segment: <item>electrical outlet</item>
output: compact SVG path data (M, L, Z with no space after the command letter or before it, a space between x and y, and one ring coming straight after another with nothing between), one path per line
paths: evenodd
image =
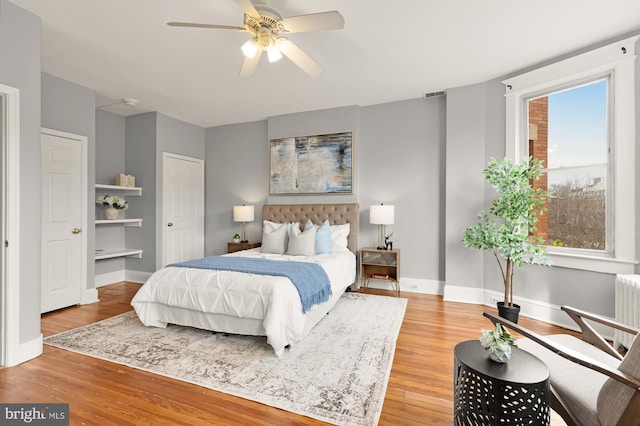
M498 303L501 300L496 296L490 296L490 302L494 304Z

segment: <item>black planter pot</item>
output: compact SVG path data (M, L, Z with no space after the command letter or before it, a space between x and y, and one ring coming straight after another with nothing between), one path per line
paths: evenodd
M497 302L497 305L499 316L512 322L517 324L520 310L520 306L516 304L512 304L511 306L504 306L504 302Z

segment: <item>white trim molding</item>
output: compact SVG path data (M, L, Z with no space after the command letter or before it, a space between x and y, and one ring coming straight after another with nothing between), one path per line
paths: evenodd
M98 292L96 288L91 288L93 289L84 289L82 293L81 294L81 300L80 304L84 305L86 304L90 304L99 302Z
M412 278L400 277L399 280L400 293L405 292L426 294L439 295L443 295L444 286L444 282L436 280L432 280ZM392 283L379 280L369 280L367 287L384 290L395 290ZM358 277L357 282L357 288L362 288L362 281Z
M636 183L635 162L636 126L635 107L636 89L635 85L636 45L640 36L633 36L503 81L506 91L506 156L517 162L528 156L527 139L528 126L526 102L532 98L605 77L610 78L612 120L609 131L612 138L610 162L613 166L611 178L613 191L608 196L612 215L608 228L607 252L594 253L576 249L571 250L549 247L549 257L555 266L607 273L633 273L638 262L636 256Z
M4 341L0 345L4 352L2 358L5 366L10 367L42 354L42 341L38 347L37 340L33 347L23 348L20 342L19 332L20 328L20 222L20 94L19 89L0 84L0 92L5 100L5 148L4 169L5 173L3 177L5 196L5 232L4 236L9 245L4 249L5 257L4 262L5 268L2 286L3 295L2 300L2 321Z
M113 272L96 275L95 280L95 284L96 288L105 286L126 281L136 283L144 283L153 273L149 272L130 270L119 270Z
M143 283L145 282L151 277L152 273L150 272L131 270L125 270L125 281L130 282L139 283Z
M40 333L39 336L29 341L19 344L17 352L15 358L15 363L13 363L9 366L14 366L24 362L28 361L37 357L41 355L43 351L43 337Z
M446 285L444 288L443 300L446 302L455 302L477 304L483 304L484 290L481 288L475 288L465 287Z
M116 283L119 283L125 281L125 270L118 270L109 273L99 274L95 276L95 287L97 288Z
M560 306L521 297L514 297L514 303L518 304L521 308L520 315L533 319L541 321L571 330L576 331L581 331L576 323L572 321L568 314L561 310ZM485 290L483 304L489 307L496 308L496 302L503 300L503 293L490 290ZM590 322L594 329L607 338L613 339L612 329L593 322ZM614 320L612 317L608 319Z

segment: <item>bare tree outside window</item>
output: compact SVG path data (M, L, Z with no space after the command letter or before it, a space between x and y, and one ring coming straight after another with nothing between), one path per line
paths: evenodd
M607 197L610 190L607 179L608 162L607 111L607 101L608 79L599 80L528 100L529 144L529 155L543 162L545 178L535 184L551 194L545 215L541 217L535 235L543 238L551 246L606 251L607 234Z

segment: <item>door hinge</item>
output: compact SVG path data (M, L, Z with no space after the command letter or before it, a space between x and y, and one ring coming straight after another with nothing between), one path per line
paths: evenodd
M9 244L9 243L6 239L4 243L5 248L8 248Z

